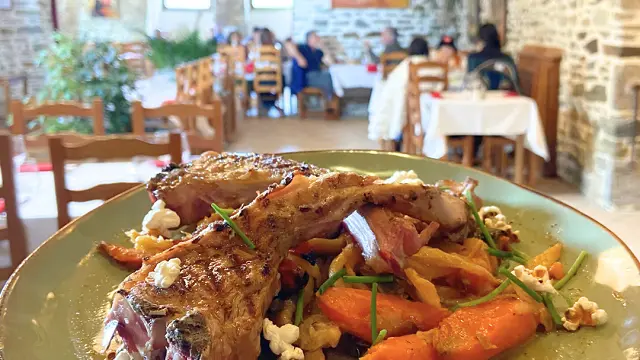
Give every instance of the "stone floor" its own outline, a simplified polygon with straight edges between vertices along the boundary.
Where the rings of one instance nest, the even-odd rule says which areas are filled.
[[[293,118],[279,119],[264,119],[246,118],[240,126],[241,130],[234,143],[229,147],[229,151],[252,152],[286,152],[310,150],[335,149],[378,149],[378,143],[367,139],[367,120],[354,118],[337,121],[326,121],[319,119],[302,120]],[[539,190],[556,198],[570,205],[602,223],[613,231],[629,244],[636,254],[640,254],[640,243],[631,225],[640,223],[640,212],[609,212],[590,201],[581,194],[578,189],[557,179],[544,179],[536,186]]]

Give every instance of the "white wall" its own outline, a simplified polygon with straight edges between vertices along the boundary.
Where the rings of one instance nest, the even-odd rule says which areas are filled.
[[[212,5],[211,9],[203,11],[173,10],[163,9],[162,0],[148,0],[147,5],[147,13],[146,30],[147,34],[153,34],[156,29],[166,32],[172,32],[198,29],[202,36],[208,37],[215,21],[215,1],[212,1]]]
[[[261,27],[266,27],[275,33],[277,39],[282,41],[288,37],[292,36],[293,20],[293,9],[251,9],[248,22],[249,30],[256,26]]]

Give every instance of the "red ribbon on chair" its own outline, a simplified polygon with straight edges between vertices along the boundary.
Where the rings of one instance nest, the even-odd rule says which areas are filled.
[[[250,74],[254,72],[255,68],[255,66],[254,62],[250,62],[246,64],[245,65],[245,72],[246,74]]]
[[[21,165],[18,169],[19,172],[24,173],[35,172],[39,172],[52,171],[52,164],[50,163],[39,163],[37,164],[25,164]]]

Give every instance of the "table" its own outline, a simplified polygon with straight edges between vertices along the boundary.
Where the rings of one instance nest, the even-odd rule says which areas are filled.
[[[549,153],[541,121],[535,101],[530,98],[522,96],[507,96],[506,92],[500,91],[489,91],[484,100],[473,100],[470,93],[466,92],[455,93],[445,92],[441,93],[442,98],[435,98],[429,93],[422,94],[420,99],[422,124],[425,134],[423,153],[427,156],[433,158],[441,158],[447,153],[446,137],[456,135],[500,136],[514,138],[520,135],[524,135],[524,147],[545,160],[549,161]]]
[[[366,65],[356,64],[334,64],[329,67],[329,71],[331,75],[335,94],[339,97],[344,97],[344,89],[360,88],[373,89],[377,79],[380,79],[381,74],[377,72],[369,72]]]
[[[130,98],[142,101],[143,106],[147,108],[152,108],[159,107],[166,101],[175,100],[177,86],[174,71],[161,71],[148,78],[137,80],[135,83],[136,91],[128,95]]]
[[[23,222],[26,232],[28,248],[31,251],[57,231],[57,212],[54,181],[52,171],[21,173],[16,174],[18,187],[17,191],[19,204],[18,209],[19,215]],[[71,189],[82,189],[89,188],[102,183],[123,182],[145,182],[161,170],[152,162],[141,158],[134,162],[86,163],[75,165],[68,165],[66,176],[67,186]],[[74,218],[83,215],[101,204],[101,200],[82,203],[70,203],[69,208],[70,215]]]

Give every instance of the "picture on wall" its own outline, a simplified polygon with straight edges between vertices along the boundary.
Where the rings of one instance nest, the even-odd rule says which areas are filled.
[[[410,0],[332,0],[332,7],[335,8],[408,8],[410,4]]]
[[[118,5],[118,0],[92,0],[91,13],[93,17],[112,18],[119,18]]]

